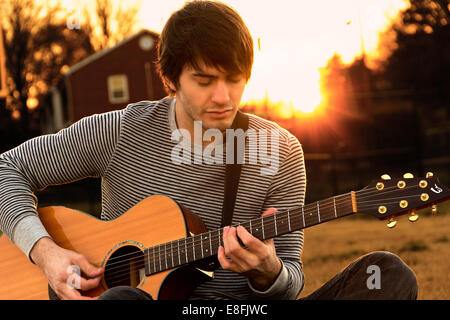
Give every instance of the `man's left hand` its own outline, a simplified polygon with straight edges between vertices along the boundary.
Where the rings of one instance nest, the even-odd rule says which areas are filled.
[[[225,227],[223,230],[223,246],[220,246],[218,252],[218,259],[223,269],[232,271],[246,276],[250,281],[255,290],[265,291],[273,284],[280,272],[282,267],[281,261],[277,257],[273,239],[261,241],[248,232],[243,226],[236,227]],[[263,213],[263,216],[275,213],[277,209],[271,208]],[[245,249],[239,242],[239,238],[244,245]]]

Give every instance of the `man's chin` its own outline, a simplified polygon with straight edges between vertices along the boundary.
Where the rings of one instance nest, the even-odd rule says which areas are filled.
[[[214,121],[203,121],[203,128],[204,130],[213,129],[217,129],[225,133],[226,129],[230,129],[233,121],[227,120],[222,120],[220,121],[216,120]]]
[[[203,120],[203,127],[205,130],[210,129],[217,129],[221,131],[224,131],[231,128],[234,119],[235,113],[233,116],[229,116],[225,118],[217,118],[207,117],[209,118]]]

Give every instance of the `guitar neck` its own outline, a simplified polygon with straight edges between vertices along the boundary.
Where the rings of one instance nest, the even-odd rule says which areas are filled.
[[[343,217],[356,212],[355,192],[345,194],[319,201],[313,203],[270,215],[259,217],[240,224],[254,236],[260,240],[264,240],[268,239],[332,220]],[[217,254],[219,248],[222,244],[222,238],[223,228],[162,244],[145,250],[145,262],[146,274],[150,274],[159,272],[207,258]]]

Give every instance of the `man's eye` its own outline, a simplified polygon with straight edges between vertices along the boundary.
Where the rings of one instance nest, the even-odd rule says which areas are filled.
[[[211,82],[207,81],[209,82],[198,82],[199,86],[205,87],[211,84]]]

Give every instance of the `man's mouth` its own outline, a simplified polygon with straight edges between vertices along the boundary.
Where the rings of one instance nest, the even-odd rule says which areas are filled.
[[[218,119],[227,117],[232,111],[232,109],[214,109],[216,110],[212,110],[206,111],[207,114],[212,117]]]

